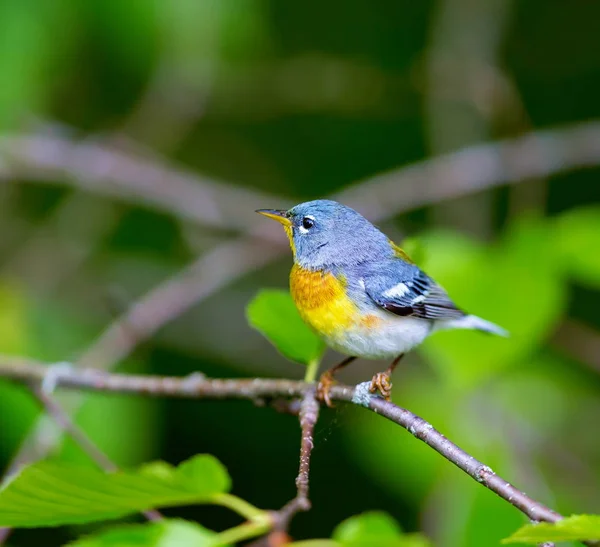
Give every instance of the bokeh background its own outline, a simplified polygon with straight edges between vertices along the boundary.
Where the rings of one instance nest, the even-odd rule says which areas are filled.
[[[404,361],[395,378],[394,401],[413,410],[522,489],[564,513],[600,512],[600,205],[600,4],[588,1],[408,0],[175,0],[162,2],[147,0],[1,0],[0,17],[0,351],[56,362],[77,361],[114,370],[179,375],[303,377],[301,366],[284,360],[245,320],[245,305],[261,287],[286,287],[291,260],[279,227],[253,214],[257,207],[280,207],[337,193],[400,241],[408,234],[416,259],[450,291],[458,303],[512,331],[509,341],[463,332],[438,334]],[[326,537],[342,519],[368,509],[388,510],[408,531],[422,530],[440,546],[493,546],[525,522],[521,515],[404,431],[360,410],[342,406],[324,411],[317,429],[311,487],[314,509],[293,521],[295,538]],[[122,466],[160,458],[176,463],[196,453],[211,452],[224,462],[234,479],[234,493],[263,508],[278,508],[293,496],[300,437],[296,418],[246,403],[156,400],[94,395],[62,396],[91,436]],[[24,389],[0,383],[0,465],[6,469],[38,417],[38,406]],[[17,531],[9,541],[13,546],[62,545],[82,530]],[[219,530],[236,522],[225,510],[194,508],[170,511]],[[360,362],[341,375],[345,382],[365,381],[384,364]],[[61,457],[84,462],[87,458],[67,440],[55,450]],[[29,443],[20,456],[37,454],[45,446]],[[53,438],[51,424],[41,424],[46,440]],[[328,353],[324,366],[340,358]]]

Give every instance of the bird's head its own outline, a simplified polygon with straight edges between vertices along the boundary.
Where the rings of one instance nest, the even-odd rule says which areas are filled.
[[[306,269],[317,270],[327,267],[357,264],[371,260],[381,259],[394,254],[391,245],[387,237],[359,213],[350,208],[331,200],[316,200],[299,204],[288,210],[263,209],[256,212],[282,223],[289,239],[296,263]]]

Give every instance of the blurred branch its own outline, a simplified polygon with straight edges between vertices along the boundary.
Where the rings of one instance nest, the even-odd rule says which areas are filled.
[[[159,63],[144,93],[119,131],[125,135],[132,136],[136,141],[146,143],[154,149],[167,150],[182,140],[204,114],[214,76],[207,69],[203,77],[190,81],[187,73],[183,73],[169,58],[162,58]]]
[[[76,141],[50,127],[50,134],[44,133],[0,136],[0,179],[11,181],[26,179],[55,185],[62,184],[136,204],[143,204],[173,215],[177,218],[224,229],[244,228],[254,223],[253,209],[263,206],[267,203],[287,203],[284,198],[218,181],[182,169],[166,162],[153,155],[118,149],[112,144],[91,139]]]
[[[56,134],[0,136],[0,178],[13,181],[21,178],[54,184],[64,184],[137,204],[144,204],[179,218],[221,228],[246,228],[256,224],[252,209],[274,203],[284,208],[290,203],[287,199],[213,180],[180,169],[151,157],[136,155],[90,140],[78,142]],[[333,196],[378,221],[409,210],[506,184],[513,184],[537,177],[548,176],[574,169],[600,165],[600,120],[595,120],[554,129],[531,132],[520,137],[465,148],[383,173],[359,182]],[[260,236],[269,237],[270,231],[264,231]]]
[[[23,383],[42,382],[51,374],[54,385],[67,388],[162,397],[176,397],[200,399],[235,399],[260,400],[264,398],[290,398],[303,397],[314,392],[314,384],[282,379],[208,379],[199,374],[188,377],[173,377],[115,374],[111,374],[92,369],[63,368],[59,370],[27,359],[6,356],[0,358],[0,377]],[[404,428],[470,476],[521,511],[531,520],[550,522],[556,522],[564,517],[525,494],[448,439],[427,422],[410,411],[372,395],[369,391],[370,381],[354,387],[339,385],[332,387],[331,399],[364,407],[388,419]],[[305,410],[305,422],[303,426],[303,443],[302,455],[307,456],[310,452],[309,441],[311,424],[316,418],[316,411],[308,405]],[[308,472],[308,460],[302,463],[297,487],[300,497],[307,495],[304,472]]]
[[[242,276],[265,265],[277,254],[280,248],[267,246],[254,239],[240,238],[223,244],[202,256],[178,273],[153,289],[136,302],[120,317],[107,328],[91,347],[87,349],[77,362],[82,366],[108,370],[116,363],[128,356],[139,343],[149,338],[161,327],[186,311],[196,303],[221,289]]]
[[[61,429],[65,431],[73,440],[98,466],[102,470],[109,473],[118,471],[117,465],[98,447],[93,442],[82,429],[77,426],[66,413],[52,396],[42,387],[41,383],[34,383],[31,388],[31,392],[33,393],[47,413]],[[13,471],[17,472],[18,468]]]
[[[492,134],[490,121],[497,115],[503,80],[502,73],[498,66],[499,50],[505,35],[503,31],[510,16],[512,3],[506,0],[490,0],[471,5],[463,0],[439,0],[433,10],[426,56],[426,81],[424,101],[425,120],[429,147],[434,155],[458,149],[472,143],[488,141]],[[448,225],[486,237],[491,235],[491,225],[493,196],[490,192],[470,196],[434,207],[431,212],[437,224]]]
[[[17,279],[21,282],[33,286],[40,292],[48,293],[77,270],[97,249],[102,242],[115,228],[120,218],[116,204],[108,201],[95,199],[89,195],[81,193],[75,193],[64,198],[48,217],[37,227],[30,237],[17,248],[12,257],[6,259],[2,269],[3,275]]]
[[[555,175],[569,170],[600,165],[600,119],[559,128],[529,133],[517,138],[498,141],[493,143],[476,145],[386,172],[356,184],[333,196],[346,204],[355,207],[374,220],[382,220],[406,211],[503,185],[514,184],[533,178]]]

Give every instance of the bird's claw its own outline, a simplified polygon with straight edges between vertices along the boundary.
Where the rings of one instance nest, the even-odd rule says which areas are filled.
[[[334,378],[330,371],[325,371],[321,376],[318,383],[317,388],[316,395],[317,399],[324,402],[329,408],[333,408],[333,404],[331,401],[329,392],[331,388],[335,382]]]
[[[391,394],[392,386],[391,377],[388,372],[379,372],[373,376],[369,390],[371,393],[375,393],[379,392],[383,398],[387,401],[391,401]]]

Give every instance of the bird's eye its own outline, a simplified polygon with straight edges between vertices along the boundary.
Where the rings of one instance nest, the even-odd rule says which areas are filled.
[[[315,222],[314,223],[314,219],[310,217],[304,217],[302,221],[302,227],[307,231],[313,227]]]

